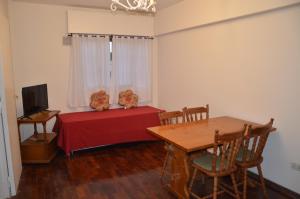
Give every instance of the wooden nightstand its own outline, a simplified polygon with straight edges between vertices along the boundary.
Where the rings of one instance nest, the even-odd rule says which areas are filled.
[[[57,120],[58,115],[60,111],[44,111],[29,116],[28,118],[18,118],[17,123],[18,121],[18,128],[20,143],[21,153],[22,159],[22,163],[49,163],[55,156],[58,150],[57,145],[57,134],[54,132],[46,132],[46,123],[55,116]],[[21,124],[34,124],[34,134],[23,142],[21,142],[20,127]],[[37,126],[40,122],[43,126],[43,133],[37,133]]]

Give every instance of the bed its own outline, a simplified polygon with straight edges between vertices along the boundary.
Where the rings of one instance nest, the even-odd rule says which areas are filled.
[[[68,157],[71,153],[78,150],[95,147],[115,144],[140,141],[145,141],[158,140],[155,137],[147,132],[146,128],[160,125],[158,114],[162,110],[149,106],[142,106],[137,108],[127,109],[112,109],[101,112],[79,112],[60,114],[53,130],[58,133],[58,146],[64,150]]]

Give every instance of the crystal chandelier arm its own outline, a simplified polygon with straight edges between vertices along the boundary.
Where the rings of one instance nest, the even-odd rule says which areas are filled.
[[[151,7],[153,6],[154,8],[156,4],[156,1],[154,0],[149,0],[149,3],[147,7],[146,8],[147,10]]]
[[[134,0],[133,3],[134,4],[137,6],[133,6],[130,2],[131,1],[127,0],[127,4],[132,8],[136,8],[140,6],[140,0]]]
[[[148,0],[140,0],[140,5],[141,3],[140,7],[143,9],[146,9],[148,2]]]
[[[127,10],[143,10],[148,11],[152,6],[152,11],[155,12],[155,10],[156,0],[126,0],[127,4],[128,5],[126,5],[118,0],[112,0],[111,6],[111,10],[114,11],[116,11],[118,7],[118,5],[126,9]]]
[[[117,10],[117,6],[115,2],[112,2],[111,5],[111,9],[112,11],[116,11]]]
[[[131,4],[129,0],[127,0],[127,4],[129,5],[130,9],[134,10],[140,8],[142,4],[142,2],[145,0],[134,0],[133,3],[133,4],[137,4],[135,6]]]
[[[117,5],[119,5],[123,7],[128,10],[132,9],[128,6],[122,3],[118,0],[112,0],[111,9],[111,10],[116,11],[117,9]]]

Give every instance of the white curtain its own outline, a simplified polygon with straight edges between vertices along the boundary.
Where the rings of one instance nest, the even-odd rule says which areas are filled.
[[[82,37],[77,35],[72,36],[71,59],[71,66],[69,82],[69,87],[68,100],[70,107],[74,108],[81,107],[85,107],[89,106],[90,97],[92,93],[101,89],[106,90],[104,91],[109,92],[110,88],[110,79],[111,65],[110,56],[109,41],[109,37],[95,36]]]
[[[132,89],[139,97],[139,101],[142,105],[151,101],[151,81],[152,51],[152,40],[144,38],[128,38],[115,36],[113,39],[113,51],[112,84],[112,88],[110,94],[115,104],[118,102],[118,96],[119,92],[128,89]]]

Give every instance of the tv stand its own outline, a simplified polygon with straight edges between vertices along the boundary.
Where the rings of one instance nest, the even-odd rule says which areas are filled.
[[[57,147],[56,143],[57,137],[56,133],[52,132],[47,132],[46,127],[47,122],[54,117],[58,118],[59,111],[41,111],[43,112],[36,113],[29,116],[23,117],[18,118],[17,123],[18,121],[18,127],[20,146],[21,150],[22,162],[25,163],[49,163],[55,156],[57,152]],[[25,140],[26,141],[21,142],[20,127],[21,124],[34,124],[34,132],[32,136]],[[43,124],[43,132],[38,134],[37,128],[37,124]]]
[[[22,116],[18,118],[18,120],[21,119],[26,119],[26,118],[31,120],[33,119],[29,116]]]

